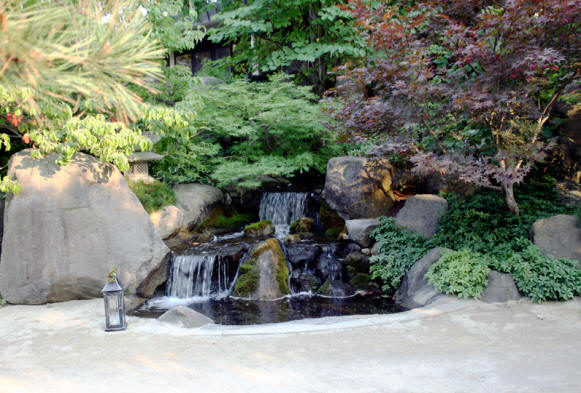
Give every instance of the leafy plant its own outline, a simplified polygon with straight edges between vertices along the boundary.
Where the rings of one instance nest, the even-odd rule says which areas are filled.
[[[437,289],[444,293],[456,295],[461,298],[479,298],[484,288],[488,282],[487,278],[490,271],[487,265],[487,258],[466,248],[459,251],[443,250],[441,258],[432,265],[424,277]]]
[[[184,152],[180,171],[188,177],[210,173],[211,180],[221,186],[232,184],[255,187],[261,184],[260,176],[287,176],[312,171],[324,172],[328,159],[339,150],[330,133],[323,125],[330,120],[314,102],[316,98],[307,87],[300,87],[289,81],[287,76],[280,74],[272,77],[268,82],[256,83],[240,80],[211,87],[201,86],[192,93],[190,98],[176,104],[176,110],[188,110],[192,101],[204,103],[203,109],[199,110],[195,125],[201,136],[197,138],[168,135],[165,147],[157,151],[166,151],[169,157],[178,157],[185,148],[205,149],[202,155],[197,155],[187,164],[187,157],[192,155],[192,151]],[[170,172],[177,166],[173,163],[156,169],[159,177],[169,179]],[[187,165],[201,165],[202,169],[185,170]],[[215,160],[207,159],[214,154]]]
[[[6,303],[6,302],[0,295],[0,307],[3,307]]]
[[[423,236],[419,234],[401,229],[397,226],[393,218],[381,217],[379,220],[379,225],[369,234],[376,241],[379,246],[380,254],[370,258],[370,267],[371,277],[374,279],[379,278],[383,283],[383,290],[387,292],[397,289],[401,283],[403,277],[415,262],[422,258],[429,249],[426,245]]]
[[[145,210],[149,213],[159,210],[166,206],[177,204],[177,196],[171,187],[157,180],[156,181],[149,183],[142,181],[130,182],[129,186],[136,195],[142,204]]]
[[[520,291],[533,300],[539,302],[547,300],[567,300],[571,299],[575,296],[581,295],[581,268],[578,262],[570,260],[545,256],[537,246],[531,245],[519,253],[513,254],[508,263],[511,267],[514,280]]]

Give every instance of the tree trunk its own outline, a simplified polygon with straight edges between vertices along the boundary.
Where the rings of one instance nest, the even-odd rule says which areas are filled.
[[[514,196],[514,191],[513,187],[514,185],[512,183],[508,185],[502,185],[502,190],[504,201],[506,205],[512,213],[513,213],[518,216],[519,214],[519,208]]]

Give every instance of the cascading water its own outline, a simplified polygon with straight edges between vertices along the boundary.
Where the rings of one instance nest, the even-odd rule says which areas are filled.
[[[271,192],[262,194],[259,211],[259,220],[269,220],[275,225],[277,238],[281,239],[288,235],[290,225],[296,220],[302,217],[310,217],[318,221],[318,216],[316,211],[313,207],[311,194],[307,193],[289,192]]]
[[[235,272],[233,275],[228,265],[219,255],[211,253],[195,255],[180,255],[175,257],[172,263],[170,278],[168,282],[167,295],[171,297],[183,298],[202,297],[217,297],[229,295],[235,280]]]

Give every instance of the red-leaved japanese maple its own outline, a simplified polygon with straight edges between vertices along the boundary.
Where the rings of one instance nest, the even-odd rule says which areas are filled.
[[[364,63],[345,67],[347,81],[338,95],[344,106],[335,113],[341,131],[352,137],[381,140],[370,152],[381,155],[387,151],[402,150],[410,154],[416,172],[437,171],[455,174],[462,180],[502,191],[506,205],[515,214],[519,213],[513,190],[514,184],[523,180],[534,162],[542,160],[549,142],[543,135],[543,127],[551,115],[551,110],[566,86],[581,78],[581,0],[509,1],[468,0],[388,1],[377,2],[351,0],[350,9],[371,50]]]

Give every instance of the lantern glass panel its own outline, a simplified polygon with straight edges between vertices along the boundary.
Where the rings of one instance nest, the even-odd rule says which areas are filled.
[[[108,317],[108,325],[112,327],[121,325],[120,311],[119,296],[121,294],[112,294],[110,295],[106,295],[107,299],[106,303],[107,307],[106,314]]]

